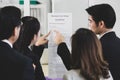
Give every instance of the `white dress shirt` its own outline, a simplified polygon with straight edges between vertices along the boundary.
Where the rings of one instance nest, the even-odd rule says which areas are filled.
[[[3,40],[2,41],[10,45],[11,48],[13,48],[12,42],[11,44],[10,41],[6,39],[5,39]]]

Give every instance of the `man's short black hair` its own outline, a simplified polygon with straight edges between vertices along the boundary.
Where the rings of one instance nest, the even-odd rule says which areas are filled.
[[[99,5],[95,5],[88,8],[85,10],[87,11],[89,15],[91,15],[93,19],[96,23],[97,25],[98,23],[98,22],[103,20],[105,24],[106,28],[113,28],[114,25],[116,21],[116,15],[114,9],[112,8],[113,7],[108,4],[97,4]]]
[[[6,39],[10,38],[14,31],[15,27],[18,27],[21,23],[21,13],[20,9],[14,6],[6,6],[0,9],[0,40]]]

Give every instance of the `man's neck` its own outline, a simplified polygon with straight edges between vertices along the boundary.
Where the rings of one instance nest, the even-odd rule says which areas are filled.
[[[99,35],[100,38],[107,33],[111,32],[113,30],[111,29],[106,29],[101,33]]]
[[[112,31],[112,29],[105,29],[99,34],[100,36]]]
[[[15,41],[14,38],[11,37],[7,40],[13,45]]]

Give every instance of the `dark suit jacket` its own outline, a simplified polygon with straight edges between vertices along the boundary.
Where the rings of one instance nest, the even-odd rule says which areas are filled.
[[[109,68],[114,79],[115,80],[120,80],[120,39],[116,36],[115,32],[110,32],[106,34],[102,37],[100,39],[102,46],[103,50],[103,54],[104,58],[109,64]]]
[[[22,55],[10,47],[7,43],[0,41],[0,80],[34,80],[34,71],[31,60],[28,58]]]
[[[45,80],[45,77],[43,72],[42,67],[40,63],[40,59],[42,55],[44,48],[44,46],[40,46],[36,47],[38,46],[33,46],[33,48],[31,51],[27,46],[22,53],[24,54],[22,55],[25,55],[31,59],[32,59],[33,64],[36,66],[35,71],[35,80]]]

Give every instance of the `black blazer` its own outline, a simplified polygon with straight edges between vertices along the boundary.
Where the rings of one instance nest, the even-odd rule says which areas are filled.
[[[32,61],[28,58],[22,55],[10,47],[7,43],[0,41],[0,80],[34,80],[34,70],[32,65]]]
[[[114,79],[115,80],[120,80],[120,39],[116,36],[115,32],[110,32],[106,34],[102,37],[100,39],[102,46],[103,50],[103,54],[104,58],[109,64],[109,68]]]
[[[24,54],[22,55],[25,55],[31,59],[32,59],[33,64],[36,66],[35,71],[35,80],[45,80],[45,77],[43,72],[42,67],[40,63],[40,59],[42,55],[44,48],[44,46],[40,46],[36,47],[38,46],[33,46],[33,48],[31,51],[27,46],[22,53]]]

